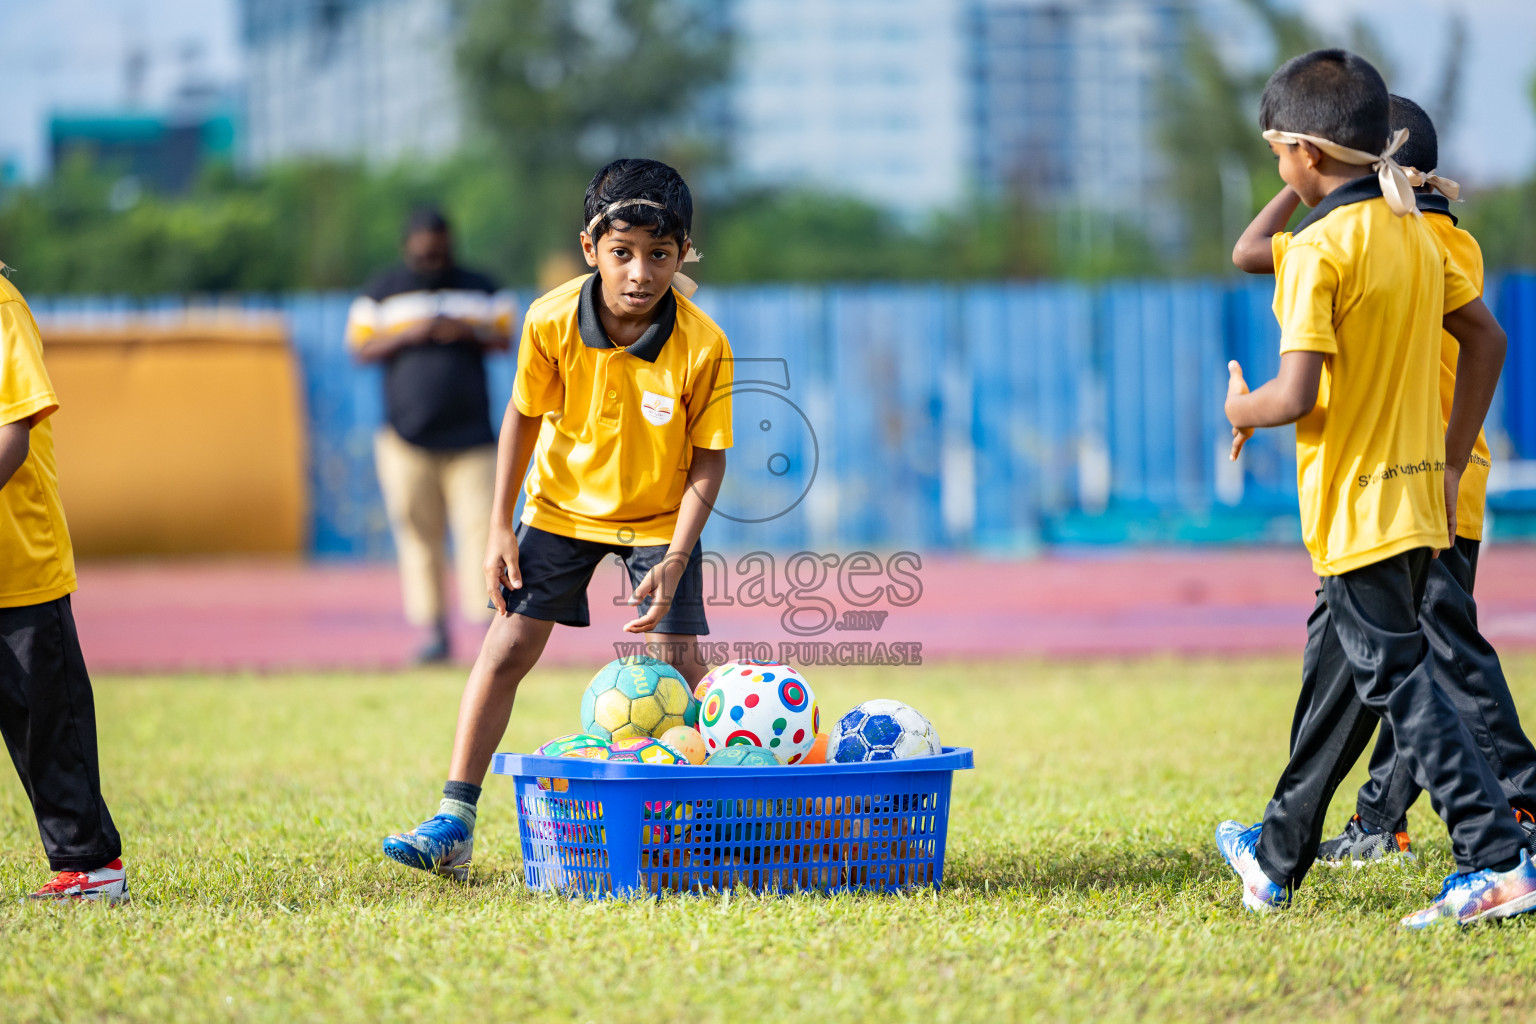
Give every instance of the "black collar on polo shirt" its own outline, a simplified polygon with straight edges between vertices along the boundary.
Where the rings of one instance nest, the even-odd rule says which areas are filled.
[[[670,287],[656,307],[653,321],[637,341],[627,347],[624,351],[653,364],[675,329],[677,311],[676,298]],[[594,271],[581,288],[578,304],[578,327],[583,342],[588,348],[601,349],[617,348],[603,328],[596,306],[600,275]]]
[[[1381,185],[1377,176],[1372,174],[1346,183],[1325,196],[1297,226],[1293,234],[1298,234],[1306,228],[1341,207],[1383,196]]]
[[[1432,212],[1442,214],[1449,217],[1454,225],[1458,223],[1456,216],[1451,212],[1449,199],[1438,193],[1418,193],[1415,197],[1417,208],[1422,212]]]

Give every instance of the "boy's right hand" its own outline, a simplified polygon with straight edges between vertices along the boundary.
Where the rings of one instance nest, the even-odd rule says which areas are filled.
[[[1447,465],[1444,474],[1445,502],[1448,526],[1447,548],[1455,547],[1458,526],[1457,521],[1457,513],[1459,497],[1459,486],[1464,472]]]
[[[520,589],[522,583],[520,574],[517,543],[514,532],[509,529],[493,527],[489,541],[484,566],[489,596],[498,613],[502,615],[509,614],[506,601],[502,591],[503,585],[512,590]]]
[[[1229,386],[1227,396],[1229,400],[1237,396],[1248,394],[1250,389],[1246,383],[1240,365],[1235,359],[1228,363],[1229,375]],[[1243,428],[1234,426],[1232,431],[1233,437],[1229,460],[1236,461],[1245,443],[1255,433],[1253,428]]]

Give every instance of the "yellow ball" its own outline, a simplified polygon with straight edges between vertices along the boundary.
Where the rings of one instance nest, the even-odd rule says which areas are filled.
[[[632,700],[629,707],[629,726],[637,731],[636,735],[657,736],[661,730],[661,724],[666,715],[662,702],[658,695],[653,694]],[[619,735],[616,729],[615,736]]]

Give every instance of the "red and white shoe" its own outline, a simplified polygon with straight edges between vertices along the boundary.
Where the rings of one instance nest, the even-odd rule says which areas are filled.
[[[27,898],[33,900],[49,900],[102,901],[115,904],[128,901],[130,897],[124,864],[120,858],[94,871],[87,872],[61,871],[50,881]]]

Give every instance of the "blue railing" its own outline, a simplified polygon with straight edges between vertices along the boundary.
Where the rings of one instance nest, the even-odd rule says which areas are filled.
[[[1237,468],[1224,460],[1229,434],[1222,412],[1227,359],[1240,359],[1251,383],[1268,379],[1279,365],[1270,283],[1258,280],[926,286],[903,285],[705,288],[696,299],[729,334],[738,362],[733,398],[736,439],[724,490],[706,536],[712,547],[729,550],[859,547],[1010,551],[1069,541],[1267,540],[1296,537],[1294,450],[1290,430],[1260,432]],[[371,438],[383,415],[378,371],[354,364],[342,340],[348,295],[304,294],[232,303],[285,314],[303,367],[312,443],[313,551],[328,556],[385,557],[391,544],[372,466]],[[1512,340],[1503,386],[1489,425],[1519,457],[1536,457],[1536,274],[1497,279],[1488,293]],[[40,316],[178,309],[180,299],[135,305],[123,300],[42,300],[33,303]],[[493,405],[501,409],[511,391],[513,359],[489,360]]]

